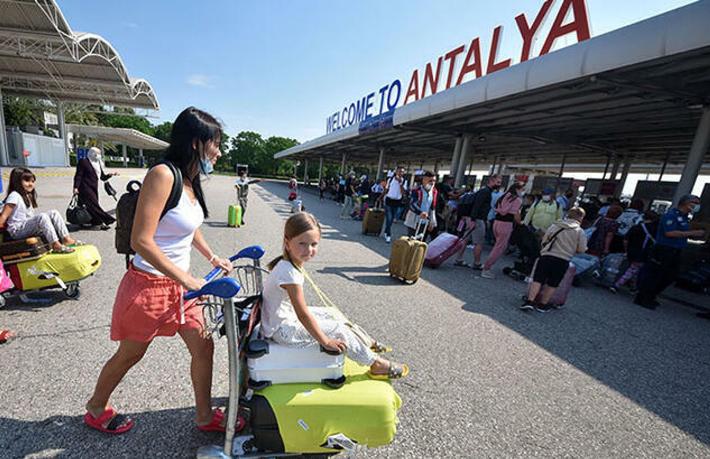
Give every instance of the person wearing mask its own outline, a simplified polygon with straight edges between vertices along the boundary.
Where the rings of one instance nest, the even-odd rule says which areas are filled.
[[[542,247],[540,251],[540,256],[535,264],[535,269],[532,275],[533,280],[528,287],[528,292],[520,309],[524,311],[530,311],[534,309],[540,312],[546,312],[553,308],[549,303],[556,290],[569,268],[569,262],[577,253],[583,253],[587,251],[587,237],[582,229],[581,224],[584,219],[584,209],[574,207],[569,210],[565,219],[554,222],[547,230],[542,239]],[[540,294],[540,301],[536,301],[538,294]]]
[[[603,257],[612,252],[612,244],[618,230],[619,226],[616,220],[622,213],[622,208],[613,204],[608,210],[605,215],[598,220],[596,224],[596,229],[593,233],[589,241],[589,253],[599,257]]]
[[[498,199],[495,205],[496,209],[496,216],[493,225],[493,231],[495,239],[495,244],[484,265],[481,273],[481,277],[487,279],[492,279],[496,277],[490,271],[493,266],[504,253],[507,249],[515,224],[520,224],[520,209],[522,202],[523,188],[523,184],[519,183],[514,183],[509,188],[507,192]]]
[[[460,215],[461,219],[460,227],[462,231],[471,232],[471,242],[474,246],[474,261],[472,267],[475,270],[482,270],[481,259],[482,250],[486,232],[486,222],[491,203],[493,193],[501,187],[502,179],[500,175],[496,174],[488,178],[487,184],[476,192],[473,198],[471,208],[467,215]],[[464,262],[465,248],[465,244],[457,255],[457,258],[454,263],[457,266],[470,266]]]
[[[404,168],[398,167],[394,175],[387,181],[384,192],[384,201],[386,213],[385,220],[385,228],[384,233],[386,242],[391,243],[391,227],[394,220],[399,215],[399,210],[402,206],[403,198],[406,191],[406,184],[403,176],[404,174]]]
[[[353,197],[355,194],[356,185],[354,172],[350,172],[346,180],[344,190],[344,200],[343,207],[341,211],[340,218],[343,219],[350,218],[354,206]]]
[[[105,182],[118,173],[105,173],[102,166],[101,151],[99,148],[93,147],[89,149],[87,157],[78,161],[74,179],[74,187],[73,191],[74,195],[78,196],[78,204],[85,206],[92,218],[92,225],[100,225],[101,230],[108,230],[111,224],[115,222],[115,218],[103,210],[99,202],[98,191],[98,185],[99,179]]]
[[[630,229],[626,234],[625,240],[626,254],[629,265],[625,272],[619,278],[609,289],[613,293],[617,293],[618,289],[630,281],[635,281],[639,272],[643,265],[648,255],[649,251],[655,243],[655,236],[657,229],[659,215],[652,211],[647,211],[642,214],[642,220]]]
[[[413,236],[420,221],[424,220],[428,221],[426,232],[432,235],[437,227],[435,205],[438,195],[438,190],[434,187],[435,183],[435,174],[430,171],[425,171],[421,179],[421,185],[412,191],[409,207],[404,224],[408,229],[409,236]]]
[[[191,254],[193,248],[214,266],[228,272],[232,269],[231,261],[219,257],[212,251],[200,229],[208,213],[202,186],[202,177],[210,173],[221,154],[219,149],[222,127],[212,115],[190,106],[181,112],[173,124],[170,143],[164,158],[181,174],[183,186],[178,204],[161,216],[177,176],[167,164],[159,164],[150,169],[146,176],[138,199],[130,243],[137,253],[117,288],[111,322],[110,339],[119,342],[117,350],[101,369],[92,397],[86,404],[84,423],[92,428],[108,434],[122,434],[134,427],[133,420],[117,412],[109,403],[110,397],[129,370],[141,360],[156,337],[180,335],[191,356],[190,374],[196,403],[195,424],[198,430],[208,432],[225,431],[223,411],[212,409],[213,340],[206,330],[200,301],[183,301],[183,294],[190,290],[198,290],[206,283],[203,279],[194,277],[190,272]],[[139,374],[133,382],[133,390],[143,390]],[[175,358],[185,356],[180,352]]]
[[[553,199],[553,191],[550,187],[543,190],[542,198],[529,209],[525,218],[524,223],[526,226],[530,225],[538,234],[545,233],[550,226],[556,221],[562,219],[563,214],[561,206]]]
[[[535,203],[535,199],[534,195],[530,194],[525,194],[523,198],[523,202],[521,206],[520,213],[522,221],[523,219],[524,221],[526,217],[529,210],[533,205]]]
[[[688,238],[694,237],[701,238],[705,235],[705,230],[689,230],[689,216],[691,212],[697,214],[700,210],[700,198],[691,194],[681,197],[676,207],[672,208],[661,217],[656,237],[656,242],[650,256],[639,274],[639,281],[638,292],[633,303],[648,309],[655,309],[659,304],[656,298],[661,293],[674,281],[678,272],[681,250],[687,246]]]
[[[327,188],[327,181],[323,178],[321,178],[318,185],[319,189],[319,200],[322,201],[324,200],[324,193]]]
[[[640,223],[644,220],[643,212],[644,202],[640,198],[632,201],[629,206],[616,220],[619,225],[617,230],[617,234],[622,237],[625,237],[631,229]]]

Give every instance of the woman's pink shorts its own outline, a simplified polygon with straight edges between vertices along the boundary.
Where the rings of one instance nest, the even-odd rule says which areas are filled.
[[[174,336],[179,330],[192,329],[204,330],[204,321],[201,307],[195,300],[183,302],[184,318],[181,324],[181,298],[184,290],[177,282],[167,277],[158,276],[136,269],[131,265],[119,285],[113,309],[111,327],[111,339],[115,341],[129,340],[141,342],[149,342],[157,336]]]

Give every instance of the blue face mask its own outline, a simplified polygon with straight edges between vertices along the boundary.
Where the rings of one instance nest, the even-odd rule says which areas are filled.
[[[204,175],[208,175],[212,173],[214,169],[212,162],[208,159],[201,159],[201,173]]]

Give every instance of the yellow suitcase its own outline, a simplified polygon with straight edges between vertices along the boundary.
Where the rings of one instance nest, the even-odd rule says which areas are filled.
[[[101,257],[96,247],[88,244],[74,247],[75,251],[71,253],[46,253],[35,258],[19,260],[15,262],[6,262],[5,267],[17,290],[26,291],[63,286],[61,284],[75,283],[93,274],[101,266]]]

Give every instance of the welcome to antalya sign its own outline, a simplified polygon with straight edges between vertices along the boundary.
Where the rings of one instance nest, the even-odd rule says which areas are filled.
[[[355,124],[366,123],[373,118],[391,111],[398,107],[461,84],[467,81],[513,66],[513,57],[502,59],[498,57],[498,52],[503,26],[499,25],[493,29],[490,45],[486,60],[482,51],[480,37],[473,38],[468,45],[463,44],[438,57],[435,61],[427,63],[422,72],[418,69],[414,70],[404,91],[401,81],[397,79],[334,112],[326,121],[326,130],[328,134]],[[530,59],[536,38],[541,33],[546,19],[552,15],[554,3],[560,4],[539,54],[541,56],[551,52],[556,40],[575,33],[577,43],[590,38],[590,26],[586,0],[548,0],[543,3],[531,24],[523,12],[515,17],[519,35],[522,39],[519,62],[524,62]]]

